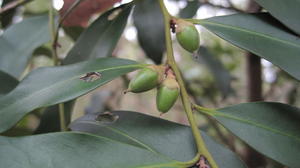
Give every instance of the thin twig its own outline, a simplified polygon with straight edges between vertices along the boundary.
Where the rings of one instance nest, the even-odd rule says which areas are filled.
[[[182,78],[181,73],[174,58],[170,30],[170,21],[172,18],[165,6],[163,0],[158,0],[160,7],[164,17],[165,33],[166,42],[167,54],[167,62],[174,72],[177,80],[180,87],[180,93],[183,105],[192,130],[193,136],[194,136],[198,152],[198,154],[200,154],[206,157],[213,168],[218,168],[217,164],[216,163],[208,150],[202,137],[199,130],[194,117],[192,109],[192,105],[189,99],[189,96],[186,90],[183,79]]]
[[[52,58],[54,61],[54,65],[58,66],[61,63],[58,57],[57,50],[56,51],[57,43],[58,42],[55,42],[56,37],[56,33],[57,33],[59,29],[56,29],[55,26],[54,13],[54,9],[52,5],[52,0],[49,7],[49,25],[51,37],[52,47]],[[65,131],[67,130],[65,118],[64,105],[64,103],[59,103],[61,104],[58,104],[59,113],[60,125],[61,131]]]
[[[60,120],[60,125],[61,131],[67,131],[67,129],[65,117],[64,103],[61,103],[57,106],[59,106],[59,114],[60,118],[59,116]]]
[[[49,28],[51,37],[52,49],[52,58],[54,62],[54,65],[58,65],[59,63],[59,61],[57,53],[55,50],[56,49],[55,42],[54,43],[56,29],[55,28],[54,10],[53,5],[52,7],[52,2],[51,0],[49,7]]]
[[[26,3],[33,1],[34,0],[17,0],[13,1],[4,6],[5,7],[0,8],[0,14],[2,14],[8,11],[16,8]]]
[[[62,16],[59,20],[59,22],[55,32],[53,42],[52,44],[53,50],[56,56],[58,55],[57,53],[58,39],[59,35],[59,31],[62,26],[62,25],[65,20],[72,12],[82,1],[85,1],[83,0],[76,0],[68,9]]]

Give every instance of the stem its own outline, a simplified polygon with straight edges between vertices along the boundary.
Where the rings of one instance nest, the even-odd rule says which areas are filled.
[[[52,51],[51,49],[52,54],[52,58],[54,62],[54,65],[60,65],[60,60],[59,60],[56,48],[57,48],[56,32],[60,31],[59,30],[59,28],[57,29],[55,29],[54,11],[52,4],[53,1],[50,2],[49,13],[49,25],[51,37]],[[65,120],[64,103],[61,103],[58,105],[59,111],[60,125],[61,131],[65,131],[67,130]]]
[[[13,1],[4,6],[5,7],[0,8],[0,14],[2,14],[8,11],[18,7],[24,4],[33,1],[31,0],[17,0]]]
[[[60,124],[61,131],[67,131],[67,129],[65,121],[65,116],[64,107],[64,103],[61,103],[57,106],[59,106],[59,110]]]
[[[55,26],[54,13],[54,9],[52,5],[52,1],[50,2],[49,13],[49,26],[51,37],[51,42],[52,46],[51,44],[52,50],[52,58],[54,62],[54,65],[58,65],[59,63],[58,55],[56,51],[56,48],[57,44],[55,42],[55,33],[56,31]]]
[[[167,52],[167,62],[174,72],[180,87],[181,97],[182,102],[187,116],[192,130],[193,135],[195,139],[198,151],[198,154],[204,155],[207,159],[212,167],[213,168],[218,168],[218,167],[210,153],[207,149],[199,130],[194,118],[189,97],[185,88],[184,82],[183,80],[179,69],[174,58],[170,30],[170,26],[169,24],[172,17],[171,17],[166,8],[164,4],[163,0],[158,0],[161,9],[164,17],[165,33],[166,44]]]
[[[72,4],[68,9],[61,17],[59,21],[58,25],[52,36],[53,38],[52,45],[53,49],[53,53],[57,56],[57,49],[58,43],[59,31],[62,26],[62,25],[65,20],[78,5],[83,1],[85,0],[78,0]]]

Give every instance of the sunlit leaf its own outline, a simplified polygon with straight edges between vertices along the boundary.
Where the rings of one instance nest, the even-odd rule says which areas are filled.
[[[102,58],[79,63],[66,66],[54,67],[40,68],[31,72],[15,89],[5,96],[0,99],[0,132],[2,132],[13,126],[20,119],[29,112],[40,107],[52,105],[70,100],[80,96],[102,85],[103,85],[117,77],[132,71],[138,68],[142,67],[142,65],[130,60],[111,58]],[[90,72],[98,72],[102,74],[101,78],[92,82],[86,82],[81,80],[80,77]]]
[[[8,28],[4,32],[0,37],[0,70],[4,71],[17,78],[19,77],[25,68],[29,59],[30,59],[33,52],[35,48],[50,40],[49,34],[48,23],[48,16],[38,16],[25,19],[21,22],[13,25]]]
[[[300,81],[300,73],[299,69],[300,61],[300,38],[292,34],[284,28],[283,29],[282,25],[269,15],[265,13],[260,14],[236,14],[227,16],[215,17],[200,21],[199,23],[211,31],[227,41],[231,43],[249,51],[269,61],[278,66],[285,71]]]

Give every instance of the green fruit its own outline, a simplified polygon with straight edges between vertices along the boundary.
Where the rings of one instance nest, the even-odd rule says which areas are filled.
[[[163,66],[159,66],[153,65],[139,71],[137,75],[130,81],[129,86],[129,87],[126,92],[129,92],[138,93],[150,90],[156,87],[162,81],[164,72],[164,68]]]
[[[177,24],[176,31],[176,37],[180,45],[186,50],[190,52],[192,52],[196,51],[199,47],[200,43],[199,34],[196,28],[192,23],[182,20],[177,20],[176,23]]]
[[[156,100],[157,108],[160,112],[164,113],[168,111],[173,106],[177,99],[179,95],[179,86],[176,80],[172,77],[167,77],[163,82],[159,88],[157,94]]]

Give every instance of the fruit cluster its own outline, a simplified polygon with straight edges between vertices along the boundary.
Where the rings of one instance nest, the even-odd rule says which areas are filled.
[[[139,71],[137,75],[131,80],[129,84],[129,88],[125,91],[128,92],[138,93],[150,90],[157,87],[158,88],[156,100],[157,108],[160,112],[165,113],[173,106],[177,99],[179,95],[179,86],[171,69],[161,65],[151,65]]]
[[[156,100],[157,108],[160,112],[165,113],[170,110],[170,109],[174,104],[179,96],[179,92],[180,88],[173,73],[171,69],[161,65],[151,65],[139,71],[137,75],[130,81],[129,86],[125,93],[128,92],[138,93],[150,90],[157,87],[158,88]],[[172,19],[170,22],[170,27],[173,33],[176,33],[176,37],[180,45],[186,50],[192,53],[196,51],[199,47],[200,43],[199,36],[198,32],[195,26],[191,23],[182,19]]]

